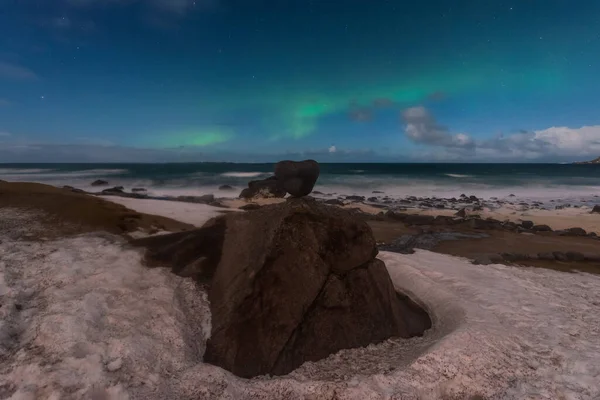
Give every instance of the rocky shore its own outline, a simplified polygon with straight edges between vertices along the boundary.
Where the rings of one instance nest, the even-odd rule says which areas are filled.
[[[594,296],[600,286],[600,244],[595,227],[600,216],[592,206],[551,210],[542,204],[463,196],[447,199],[409,197],[400,199],[374,192],[371,198],[310,193],[318,176],[312,164],[287,165],[273,178],[248,184],[241,197],[155,197],[144,194],[143,188],[112,188],[92,193],[32,183],[0,183],[0,395],[8,398],[213,399],[459,399],[521,399],[538,392],[549,398],[595,399],[600,391],[593,378],[600,372],[597,367],[598,303]]]

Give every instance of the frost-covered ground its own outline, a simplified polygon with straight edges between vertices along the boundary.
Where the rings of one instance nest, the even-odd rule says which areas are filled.
[[[600,399],[600,277],[529,268],[517,268],[498,265],[475,266],[461,259],[419,250],[415,255],[381,254],[396,286],[418,298],[431,312],[435,327],[422,338],[389,341],[363,349],[345,350],[317,363],[307,363],[286,377],[242,380],[219,368],[200,362],[211,323],[205,294],[189,281],[172,275],[165,269],[148,269],[141,265],[141,254],[112,235],[94,234],[56,241],[28,242],[22,234],[35,227],[30,215],[0,209],[0,399],[302,399],[411,399],[464,398],[477,393],[489,399]]]

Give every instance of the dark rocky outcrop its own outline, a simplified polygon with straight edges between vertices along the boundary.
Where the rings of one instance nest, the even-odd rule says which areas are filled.
[[[218,189],[222,191],[230,191],[235,190],[233,186],[229,185],[220,185]]]
[[[248,183],[248,188],[244,189],[238,197],[247,199],[258,198],[267,198],[271,197],[282,198],[286,196],[286,191],[283,187],[280,181],[274,176],[261,180],[252,181]]]
[[[105,186],[109,184],[108,181],[103,180],[99,179],[91,183],[91,186]]]
[[[595,205],[592,210],[591,213],[596,213],[600,214],[600,205]]]
[[[102,190],[102,194],[119,194],[124,193],[124,187],[122,186],[117,186],[115,187]]]
[[[311,193],[319,176],[320,171],[319,164],[313,160],[306,160],[298,162],[286,160],[278,162],[275,166],[275,176],[281,183],[286,192],[295,197],[299,197],[306,196]]]
[[[215,198],[213,194],[206,194],[208,195],[196,196],[179,196],[175,199],[178,201],[201,204],[210,204],[214,202]]]
[[[133,188],[130,190],[134,193],[141,192],[146,192],[148,191],[144,188]]]
[[[147,262],[170,265],[176,274],[194,277],[203,282],[210,281],[209,296],[212,318],[212,332],[203,359],[245,378],[266,374],[285,375],[307,361],[317,361],[342,349],[360,347],[392,337],[409,337],[421,334],[432,325],[427,313],[407,297],[396,293],[384,263],[375,258],[378,252],[371,228],[362,220],[343,209],[328,206],[309,198],[293,199],[286,202],[261,208],[248,213],[230,213],[212,220],[200,229],[185,233],[144,239],[136,242],[150,248],[146,256]]]

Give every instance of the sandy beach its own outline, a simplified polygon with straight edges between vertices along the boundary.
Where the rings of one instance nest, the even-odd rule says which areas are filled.
[[[48,226],[43,217],[54,210],[17,206],[9,207],[6,203],[0,208],[0,295],[2,299],[0,330],[0,394],[9,399],[49,398],[164,399],[440,399],[594,399],[600,396],[598,334],[600,305],[595,295],[600,289],[600,275],[496,264],[474,265],[468,259],[422,250],[409,255],[380,251],[379,258],[385,262],[394,286],[428,309],[434,326],[422,336],[406,340],[391,339],[365,348],[344,350],[317,362],[308,362],[286,376],[241,379],[220,368],[201,362],[206,342],[210,334],[210,314],[206,294],[201,287],[162,268],[147,269],[142,262],[143,252],[126,244],[131,233],[144,231],[138,226],[120,234],[102,233],[111,229],[68,230],[69,235],[38,240],[39,232]],[[177,202],[109,197],[109,201],[128,207],[130,212],[162,217],[164,231],[183,229],[172,221],[199,226],[223,212],[221,208]],[[579,215],[570,215],[575,225],[584,226]],[[549,223],[542,213],[539,223]]]

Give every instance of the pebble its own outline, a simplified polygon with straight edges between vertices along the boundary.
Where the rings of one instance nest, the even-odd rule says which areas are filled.
[[[122,368],[122,359],[120,358],[118,358],[108,363],[106,366],[107,371],[111,372],[115,372]]]

